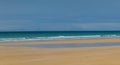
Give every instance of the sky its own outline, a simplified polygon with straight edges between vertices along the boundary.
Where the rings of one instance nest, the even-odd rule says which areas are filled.
[[[94,31],[109,30],[120,30],[120,0],[0,0],[0,31],[87,31],[96,30]]]

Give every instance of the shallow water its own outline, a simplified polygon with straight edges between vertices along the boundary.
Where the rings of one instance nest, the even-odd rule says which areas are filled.
[[[17,31],[19,32],[15,31],[10,31],[12,32],[0,32],[0,42],[12,42],[16,41],[14,42],[21,41],[45,41],[54,40],[52,41],[57,40],[64,40],[79,39],[92,39],[107,38],[120,38],[120,31]]]
[[[80,44],[82,43],[78,44],[72,43],[74,44],[23,44],[18,46],[32,47],[43,48],[76,48],[89,47],[98,47],[111,46],[120,46],[120,43],[84,43]]]

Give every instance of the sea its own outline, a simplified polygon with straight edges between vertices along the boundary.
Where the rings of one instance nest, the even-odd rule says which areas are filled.
[[[41,41],[56,40],[65,40],[80,39],[90,39],[105,38],[120,38],[120,31],[11,31],[7,32],[0,32],[0,42],[16,41]]]

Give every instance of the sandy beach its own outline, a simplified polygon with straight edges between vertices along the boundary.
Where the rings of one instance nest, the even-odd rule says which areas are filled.
[[[9,44],[8,45],[6,44],[0,43],[4,45],[0,45],[0,65],[120,65],[120,61],[119,63],[120,57],[120,46],[115,46],[103,47],[99,47],[83,48],[41,48],[25,47],[13,46]],[[67,43],[69,42],[74,43],[78,43],[82,42],[80,43],[86,42],[84,43],[88,42],[91,43],[95,42],[93,43],[100,42],[120,42],[119,38],[115,39],[116,38],[112,39],[101,39],[83,40],[85,41],[77,40],[72,41],[74,40],[66,40],[59,42],[61,41],[51,41],[50,43],[54,42],[55,43],[64,43],[62,42]],[[16,42],[13,44],[39,44],[39,43],[41,44],[42,42]],[[43,43],[47,43],[49,42],[45,42]]]
[[[0,65],[120,65],[120,0],[0,0]]]

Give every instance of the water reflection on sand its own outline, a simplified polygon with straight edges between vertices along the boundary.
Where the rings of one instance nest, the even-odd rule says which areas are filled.
[[[111,46],[120,46],[120,43],[87,43],[89,44],[83,43],[82,44],[76,43],[73,43],[69,44],[22,44],[18,46],[32,47],[45,48],[76,48],[81,47],[79,48],[84,47],[98,47]]]

